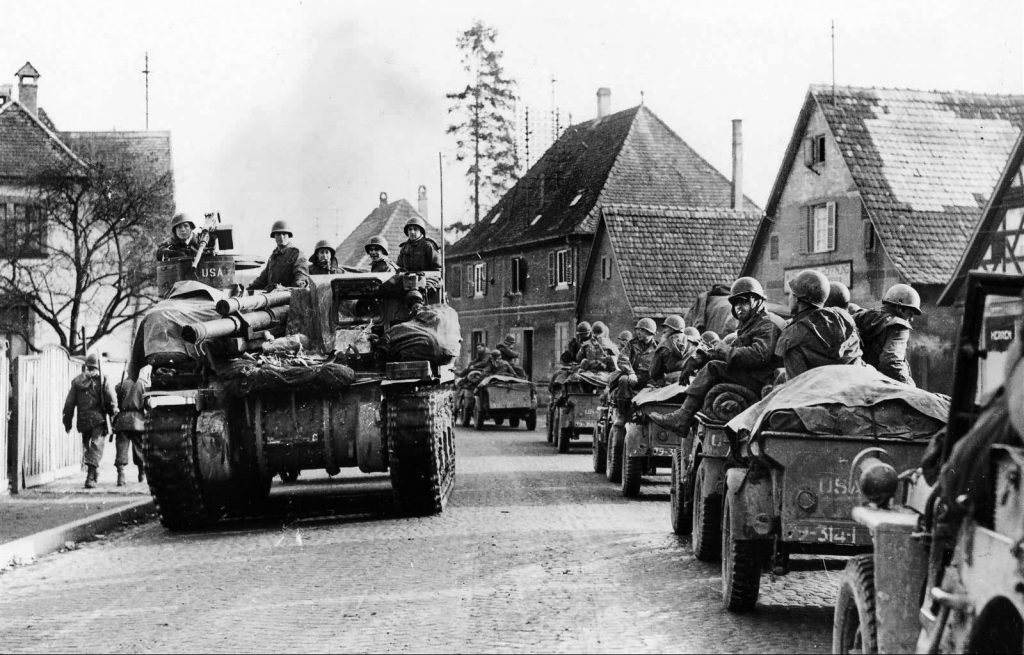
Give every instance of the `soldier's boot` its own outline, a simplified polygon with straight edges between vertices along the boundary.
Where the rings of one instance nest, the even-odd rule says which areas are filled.
[[[701,397],[695,396],[687,395],[682,407],[672,412],[665,414],[657,412],[651,412],[648,416],[651,421],[662,427],[673,431],[686,437],[695,419],[695,414],[701,407],[703,403]]]
[[[123,465],[117,467],[117,475],[116,486],[120,487],[126,485],[126,482]]]
[[[97,467],[88,464],[87,476],[85,481],[84,488],[89,489],[94,489],[97,485]]]

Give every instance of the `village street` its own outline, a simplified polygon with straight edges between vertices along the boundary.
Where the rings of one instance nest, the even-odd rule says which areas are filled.
[[[0,632],[4,651],[265,652],[299,651],[688,652],[830,652],[833,605],[840,563],[803,559],[789,576],[764,581],[756,612],[738,616],[721,610],[719,567],[694,560],[685,541],[670,533],[667,476],[647,477],[640,500],[625,500],[616,486],[590,471],[590,450],[585,444],[562,456],[544,442],[542,424],[536,431],[457,429],[458,472],[455,490],[445,513],[431,518],[408,519],[392,516],[387,478],[344,474],[330,482],[322,472],[306,471],[294,486],[275,485],[272,502],[276,519],[230,522],[200,533],[173,534],[154,521],[0,575]]]

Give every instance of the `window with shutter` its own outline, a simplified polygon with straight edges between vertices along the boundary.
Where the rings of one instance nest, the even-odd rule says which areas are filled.
[[[486,296],[488,288],[488,281],[489,281],[487,269],[487,263],[485,262],[480,264],[482,271],[482,288],[481,290],[482,294]]]
[[[465,267],[464,281],[466,292],[465,290],[465,295],[471,297],[475,294],[475,284],[474,273],[475,269],[474,265],[470,264]]]
[[[557,283],[555,267],[555,262],[556,256],[555,251],[549,251],[548,256],[548,277],[549,287],[554,287]]]
[[[865,252],[873,252],[875,249],[875,234],[873,224],[868,220],[863,222],[863,247]]]
[[[769,243],[769,256],[772,261],[778,260],[779,256],[779,239],[778,235],[771,235]]]
[[[578,248],[570,248],[570,261],[569,265],[570,269],[568,279],[570,285],[574,287],[577,283],[578,253]]]
[[[800,254],[806,254],[810,249],[810,240],[812,232],[810,225],[812,218],[813,207],[809,206],[802,209],[802,220],[798,221],[799,226],[798,245]]]
[[[806,166],[810,166],[814,163],[813,152],[813,138],[804,138],[804,162]]]
[[[836,250],[836,223],[837,207],[835,202],[831,202],[827,204],[827,240],[826,249],[831,252]]]

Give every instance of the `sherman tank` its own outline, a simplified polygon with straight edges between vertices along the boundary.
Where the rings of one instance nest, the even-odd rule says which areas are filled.
[[[272,477],[279,472],[322,468],[333,474],[348,466],[366,473],[389,472],[397,509],[408,516],[442,512],[455,479],[453,376],[451,363],[458,354],[459,332],[457,314],[443,302],[441,273],[352,273],[312,276],[309,288],[281,288],[251,295],[240,294],[222,253],[204,252],[197,262],[201,269],[205,257],[219,264],[218,287],[202,283],[187,273],[197,267],[177,266],[182,278],[170,285],[167,296],[146,314],[137,333],[128,376],[136,377],[141,366],[152,365],[151,387],[147,393],[147,465],[149,485],[163,525],[175,531],[205,527],[232,512],[257,512],[269,494]],[[406,306],[411,291],[418,291],[426,299],[423,305]]]

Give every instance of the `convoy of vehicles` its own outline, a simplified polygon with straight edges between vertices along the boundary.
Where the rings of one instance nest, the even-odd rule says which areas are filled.
[[[672,384],[662,388],[642,390],[633,398],[634,420],[627,423],[623,442],[621,488],[624,497],[639,496],[643,474],[654,475],[658,467],[671,468],[674,456],[678,452],[684,455],[684,467],[689,459],[689,450],[682,447],[683,440],[677,432],[660,427],[646,418],[651,411],[666,413],[673,411],[681,406],[680,398],[685,388],[677,384]]]
[[[536,428],[537,416],[537,396],[535,384],[527,380],[505,375],[492,375],[484,377],[474,388],[463,387],[462,392],[461,411],[462,425],[467,427],[471,425],[479,430],[483,428],[486,421],[491,419],[497,426],[506,421],[511,428],[518,428],[521,422],[525,424],[525,430],[532,431]]]

